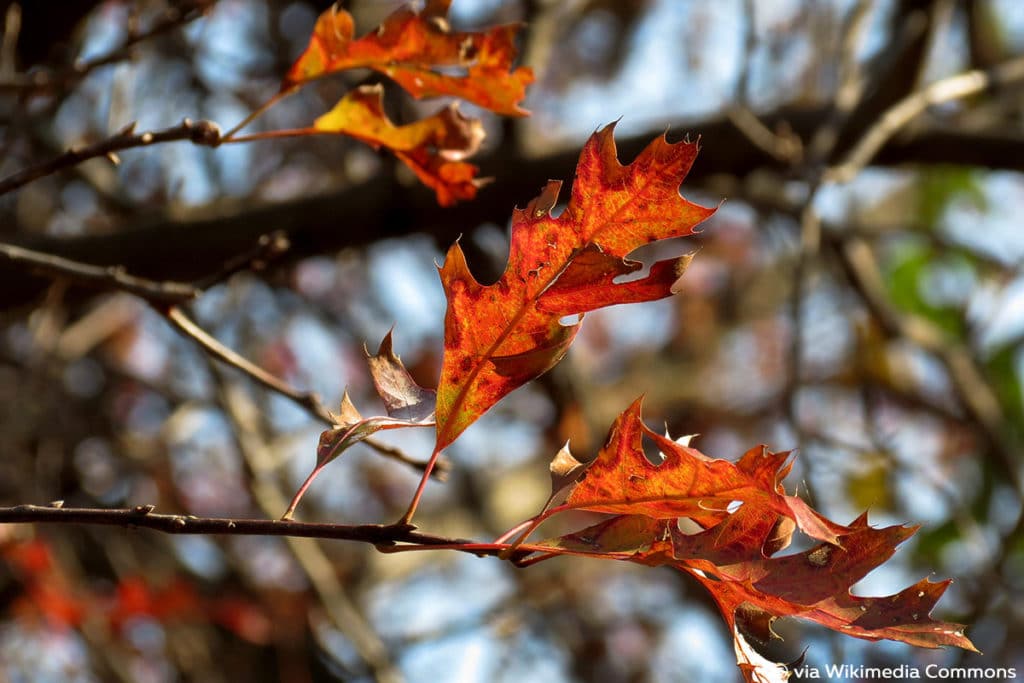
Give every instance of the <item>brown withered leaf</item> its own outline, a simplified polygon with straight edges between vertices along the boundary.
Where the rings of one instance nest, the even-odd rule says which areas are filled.
[[[416,384],[392,348],[392,331],[388,331],[375,355],[366,355],[376,390],[385,404],[386,416],[363,417],[345,391],[335,426],[321,433],[318,445],[316,464],[293,498],[283,519],[290,519],[305,492],[323,468],[351,447],[381,431],[409,427],[430,427],[435,425],[433,410],[435,393]]]

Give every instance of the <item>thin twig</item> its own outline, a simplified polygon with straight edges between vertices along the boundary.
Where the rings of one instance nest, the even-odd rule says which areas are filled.
[[[368,437],[360,442],[372,448],[378,454],[422,471],[426,468],[428,462],[411,457],[402,450],[378,440],[373,437]],[[446,481],[452,466],[448,458],[443,455],[438,458],[431,471],[431,477],[441,482]]]
[[[127,273],[119,266],[99,266],[77,262],[62,257],[0,242],[0,258],[33,271],[58,278],[65,278],[83,284],[102,289],[118,289],[157,304],[175,305],[197,298],[202,290],[186,283],[167,281],[159,281],[138,277]]]
[[[180,307],[172,306],[162,311],[169,322],[186,336],[197,342],[206,352],[223,362],[241,371],[265,387],[291,400],[321,420],[329,424],[335,423],[333,417],[316,393],[298,390],[250,361],[231,349],[224,345],[194,322]]]
[[[135,46],[141,42],[174,30],[191,22],[203,15],[217,0],[193,0],[176,7],[169,7],[163,13],[147,30],[129,35],[122,45],[102,56],[89,60],[78,60],[68,67],[54,71],[43,70],[28,74],[21,74],[9,79],[0,81],[0,94],[20,93],[25,94],[60,90],[76,83],[95,69],[132,58]]]
[[[28,183],[66,168],[71,167],[93,158],[106,157],[117,163],[116,152],[131,148],[142,147],[167,142],[188,140],[197,145],[216,147],[221,143],[221,134],[218,125],[208,120],[193,121],[187,118],[179,124],[162,130],[135,133],[135,122],[127,125],[114,135],[102,141],[80,148],[71,148],[64,153],[44,162],[26,168],[0,180],[0,195],[6,194],[23,186]]]
[[[225,133],[223,137],[223,142],[237,142],[241,140],[235,135],[262,115],[278,102],[296,92],[298,88],[291,88],[291,89],[279,92],[272,97],[266,102],[249,114],[241,121]],[[263,137],[272,137],[265,134]]]
[[[753,0],[744,0],[744,46],[745,58],[738,77],[735,92],[735,105],[726,111],[726,116],[739,132],[745,136],[755,147],[784,163],[795,163],[802,157],[803,153],[801,140],[795,135],[775,132],[761,121],[749,106],[750,76],[750,68],[752,56],[757,47],[758,39],[755,28],[756,20],[756,6]]]
[[[217,271],[195,281],[194,285],[199,289],[204,290],[227,280],[237,273],[245,271],[261,271],[271,262],[282,256],[292,247],[287,234],[283,231],[279,230],[268,234],[261,235],[253,247],[231,258]]]
[[[727,109],[726,116],[739,132],[743,134],[751,144],[780,162],[792,164],[799,161],[803,155],[803,147],[799,138],[794,134],[774,131],[764,124],[750,108],[740,104]]]

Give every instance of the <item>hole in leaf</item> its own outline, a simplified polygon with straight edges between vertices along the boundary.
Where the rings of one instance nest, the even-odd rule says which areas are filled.
[[[572,327],[578,325],[583,318],[583,314],[572,314],[570,315],[566,315],[559,319],[559,324],[565,327]]]
[[[643,279],[649,275],[652,263],[643,263],[642,267],[633,272],[619,275],[612,279],[613,284],[622,284]]]

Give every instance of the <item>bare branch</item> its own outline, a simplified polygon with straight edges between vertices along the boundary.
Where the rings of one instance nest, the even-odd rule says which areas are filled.
[[[241,371],[265,387],[291,400],[322,421],[333,425],[334,420],[330,412],[315,392],[306,392],[296,389],[245,358],[233,350],[224,345],[194,322],[183,310],[175,305],[162,312],[170,323],[182,333],[196,342],[208,353],[219,360]]]
[[[35,180],[76,165],[93,158],[106,157],[117,164],[116,152],[131,148],[147,146],[166,142],[187,140],[197,145],[215,147],[221,143],[221,134],[218,125],[208,120],[193,121],[187,118],[179,124],[162,130],[135,133],[135,122],[127,125],[114,135],[102,141],[80,148],[71,148],[64,153],[47,161],[21,170],[0,181],[0,195],[11,192]]]
[[[0,524],[23,523],[85,524],[148,529],[176,535],[275,536],[341,540],[368,543],[383,548],[401,543],[413,544],[417,546],[441,546],[447,549],[456,549],[462,545],[480,545],[470,540],[438,536],[419,532],[409,525],[346,525],[263,519],[202,518],[189,515],[155,513],[153,505],[142,505],[131,508],[102,509],[88,508],[70,508],[54,503],[49,506],[27,505],[0,508]],[[475,548],[465,551],[478,555],[499,555],[501,548],[483,550]]]
[[[201,294],[201,290],[189,284],[169,281],[156,281],[131,275],[125,272],[124,267],[114,266],[104,267],[81,263],[57,256],[12,245],[0,243],[0,257],[16,265],[20,265],[35,272],[45,274],[57,278],[66,278],[93,287],[104,289],[117,289],[133,294],[153,303],[175,305],[197,298]]]
[[[201,16],[215,4],[216,0],[192,0],[167,8],[157,20],[145,31],[130,33],[124,43],[106,54],[91,60],[79,60],[68,67],[55,71],[47,71],[43,70],[28,74],[20,74],[8,80],[0,81],[0,94],[35,94],[60,90],[69,87],[83,78],[95,69],[129,59],[133,56],[134,49],[139,43],[172,31],[193,21]]]

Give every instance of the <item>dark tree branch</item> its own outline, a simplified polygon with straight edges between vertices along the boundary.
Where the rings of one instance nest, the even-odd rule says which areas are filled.
[[[7,260],[10,264],[55,278],[65,278],[98,289],[117,289],[133,294],[156,304],[176,305],[196,298],[201,294],[201,290],[189,284],[169,281],[156,281],[131,275],[119,266],[94,266],[12,245],[0,243],[0,258]]]
[[[101,157],[108,157],[113,163],[117,163],[116,152],[131,148],[148,146],[161,143],[187,140],[198,145],[216,147],[221,143],[221,134],[218,126],[214,123],[206,120],[194,121],[186,118],[178,125],[161,130],[135,133],[136,123],[131,123],[109,138],[81,148],[71,148],[64,153],[47,161],[26,168],[0,180],[0,195],[11,192],[33,181],[64,169],[72,167],[90,159]]]
[[[134,508],[103,509],[87,508],[67,508],[57,502],[49,506],[25,505],[0,508],[0,524],[22,523],[83,524],[148,529],[175,535],[274,536],[352,541],[372,544],[382,551],[395,550],[405,544],[425,549],[435,546],[439,549],[455,550],[481,556],[499,556],[505,548],[505,544],[483,544],[470,540],[440,536],[419,532],[411,525],[347,525],[264,519],[203,518],[187,515],[156,513],[153,505],[141,505]],[[523,546],[525,550],[517,555],[530,554],[532,546]]]
[[[19,74],[7,80],[0,81],[0,94],[33,94],[56,91],[66,88],[79,81],[91,72],[100,67],[120,62],[131,58],[135,47],[142,42],[174,30],[202,16],[217,0],[188,0],[175,7],[168,7],[156,21],[145,31],[132,31],[123,44],[104,55],[90,60],[79,60],[65,68],[52,71],[40,70],[25,74]]]
[[[578,156],[576,148],[536,158],[524,158],[511,151],[480,159],[482,174],[499,179],[484,189],[476,200],[450,208],[438,208],[431,193],[422,187],[402,185],[387,177],[329,194],[313,196],[262,206],[234,206],[217,214],[188,219],[171,219],[159,215],[135,222],[133,229],[109,235],[87,235],[71,238],[14,234],[7,239],[19,245],[95,265],[121,265],[138,276],[160,280],[197,281],[220,269],[227,260],[249,248],[260,235],[277,230],[285,231],[292,245],[288,258],[295,259],[414,233],[430,234],[442,245],[485,222],[506,224],[514,206],[523,205],[536,195],[548,178],[570,179]],[[872,165],[891,166],[913,163],[966,165],[1024,171],[1024,135],[1012,129],[969,132],[949,127],[921,126],[888,140],[871,161]],[[702,137],[703,150],[687,180],[688,188],[719,174],[743,177],[756,170],[789,171],[789,167],[758,148],[725,117],[687,123],[683,129]],[[801,140],[808,140],[829,112],[820,109],[783,109],[759,117],[771,129],[787,124]],[[27,304],[45,287],[45,280],[0,271],[0,309]],[[618,140],[621,159],[628,160],[636,155],[657,132]]]

